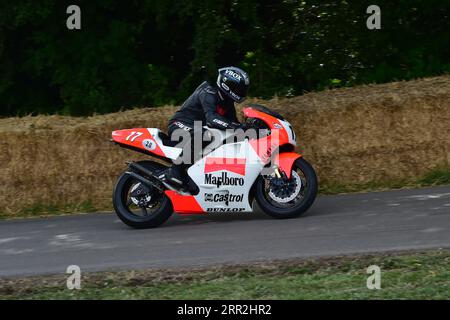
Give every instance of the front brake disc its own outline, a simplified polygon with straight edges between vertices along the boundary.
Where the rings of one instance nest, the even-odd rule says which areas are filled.
[[[286,187],[280,186],[275,187],[281,189],[277,190],[273,190],[271,185],[268,194],[271,199],[279,203],[287,203],[293,200],[297,197],[300,192],[302,186],[302,182],[300,177],[296,171],[292,171],[292,177],[290,182],[289,180],[289,186]]]

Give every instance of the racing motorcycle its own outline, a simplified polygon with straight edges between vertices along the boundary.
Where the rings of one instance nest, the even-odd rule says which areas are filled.
[[[166,182],[162,177],[173,161],[180,156],[183,150],[162,131],[155,128],[138,128],[113,131],[111,141],[122,147],[143,153],[162,160],[158,162],[147,160],[135,162],[127,162],[129,168],[117,179],[113,194],[113,205],[118,217],[127,225],[138,229],[156,227],[164,223],[174,212],[180,214],[206,214],[216,212],[226,213],[239,212],[253,212],[255,200],[263,212],[274,218],[283,219],[297,217],[306,211],[313,203],[316,197],[318,186],[316,174],[312,166],[299,154],[294,151],[296,144],[296,136],[291,125],[279,114],[263,106],[254,104],[246,106],[243,110],[246,128],[256,129],[259,135],[237,141],[230,139],[231,132],[205,127],[204,129],[223,142],[205,154],[187,169],[188,183],[179,189]]]

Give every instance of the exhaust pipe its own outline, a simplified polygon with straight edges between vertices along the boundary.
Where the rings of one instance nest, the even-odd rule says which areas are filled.
[[[133,162],[128,162],[128,167],[133,170],[137,171],[145,175],[156,179],[159,181],[160,179],[152,172],[141,165],[137,163]]]
[[[150,181],[150,180],[134,172],[128,171],[127,170],[126,174],[129,175],[140,182],[149,187],[154,187],[163,192],[165,191],[158,183]]]
[[[190,193],[181,191],[181,190],[175,188],[161,179],[152,172],[141,165],[137,163],[133,162],[127,162],[128,166],[132,170],[138,171],[144,175],[151,177],[159,182],[160,183],[154,182],[134,172],[125,172],[144,184],[153,186],[155,187],[162,192],[166,190],[162,187],[164,186],[168,189],[176,192],[182,195],[190,195]],[[163,186],[160,185],[162,184]]]

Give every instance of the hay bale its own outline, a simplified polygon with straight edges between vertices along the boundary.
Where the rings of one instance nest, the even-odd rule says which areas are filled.
[[[265,105],[283,114],[292,124],[298,137],[298,149],[316,168],[321,184],[347,184],[390,181],[417,178],[436,166],[450,165],[450,75],[405,82],[362,86],[307,94],[289,99],[274,98],[268,101],[250,100]],[[0,119],[0,212],[12,214],[36,204],[74,204],[90,201],[98,208],[111,209],[111,194],[115,180],[124,169],[124,161],[146,157],[117,147],[109,142],[111,130],[138,127],[151,127],[166,128],[167,121],[177,108],[173,107],[137,109],[118,113],[81,118],[57,116],[43,116]]]

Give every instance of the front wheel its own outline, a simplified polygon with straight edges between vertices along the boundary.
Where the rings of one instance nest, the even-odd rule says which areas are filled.
[[[267,176],[260,176],[256,183],[256,189],[255,198],[262,210],[267,214],[278,219],[284,219],[297,217],[306,211],[313,203],[316,197],[318,188],[317,176],[312,166],[304,159],[301,157],[295,161],[293,165],[290,180],[285,177],[277,178],[274,174]]]

